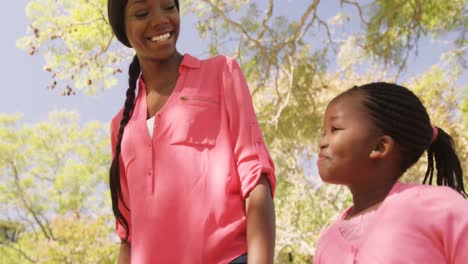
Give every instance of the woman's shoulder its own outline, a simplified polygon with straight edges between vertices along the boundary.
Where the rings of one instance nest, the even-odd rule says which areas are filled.
[[[111,120],[111,132],[117,131],[119,129],[121,120],[122,120],[123,114],[123,108],[117,112]]]
[[[227,67],[231,68],[238,65],[238,63],[235,58],[231,57],[227,55],[218,55],[205,59],[199,60],[203,68],[203,66],[222,67],[219,69],[223,69]]]

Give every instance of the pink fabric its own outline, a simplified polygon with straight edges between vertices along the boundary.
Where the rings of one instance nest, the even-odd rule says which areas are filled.
[[[467,263],[468,257],[468,202],[459,194],[447,187],[439,187],[415,184],[411,185],[396,183],[391,192],[377,210],[373,218],[369,223],[367,229],[357,243],[350,243],[344,239],[339,231],[337,221],[324,231],[319,240],[314,258],[314,263],[319,264],[334,263],[453,263],[458,264]]]
[[[370,222],[373,218],[375,214],[375,210],[370,211],[347,220],[343,219],[337,222],[338,228],[341,234],[347,241],[351,243],[355,243],[359,241],[365,233],[366,230]]]
[[[273,195],[276,183],[273,163],[263,141],[254,110],[249,90],[239,65],[232,58],[221,56],[206,60],[199,60],[186,54],[179,69],[181,74],[173,92],[164,106],[155,117],[153,139],[149,135],[146,122],[147,114],[146,93],[144,83],[140,80],[134,113],[124,132],[121,156],[121,178],[124,197],[131,210],[125,212],[130,225],[132,263],[225,263],[247,252],[246,239],[246,220],[244,200],[256,185],[262,172],[267,174]],[[114,150],[121,116],[121,112],[111,121],[112,149]],[[120,237],[124,237],[124,228],[117,222],[117,232]]]

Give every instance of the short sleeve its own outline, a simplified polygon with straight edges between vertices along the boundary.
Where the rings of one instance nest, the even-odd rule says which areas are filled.
[[[244,200],[246,199],[251,191],[256,187],[262,174],[266,175],[269,182],[272,196],[273,196],[276,186],[276,181],[274,169],[274,164],[267,149],[258,123],[249,89],[244,76],[240,67],[234,59],[227,57],[226,64],[223,71],[224,100],[226,107],[230,137],[233,148],[235,161],[241,184],[241,192]]]
[[[125,174],[125,169],[121,157],[119,157],[119,163],[120,181],[123,198],[126,206],[130,208],[130,202],[127,181]],[[120,121],[122,117],[122,111],[112,119],[111,126],[111,137],[112,159],[115,155],[115,148],[117,143],[118,129],[119,131]],[[131,242],[131,221],[130,212],[123,204],[119,197],[119,209],[127,221],[129,226],[129,235],[127,240]],[[126,232],[124,227],[116,218],[116,232],[119,237],[123,240],[126,236]]]

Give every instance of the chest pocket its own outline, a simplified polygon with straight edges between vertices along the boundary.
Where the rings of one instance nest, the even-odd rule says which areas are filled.
[[[178,96],[175,109],[176,116],[172,122],[174,122],[174,126],[172,138],[170,144],[176,144],[191,145],[199,147],[211,147],[215,146],[217,137],[220,129],[220,98],[218,95],[206,94],[201,94],[196,90],[184,89]]]

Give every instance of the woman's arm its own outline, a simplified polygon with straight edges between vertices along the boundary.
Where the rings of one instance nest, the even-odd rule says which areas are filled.
[[[131,262],[131,244],[128,242],[122,242],[121,244],[120,251],[119,255],[118,264],[130,264]]]
[[[263,173],[257,185],[251,192],[246,200],[247,230],[248,263],[261,264],[272,264],[273,260],[275,243],[275,213],[272,195],[267,177]]]
[[[239,65],[234,59],[226,57],[226,63],[223,70],[223,98],[227,115],[227,122],[233,150],[233,154],[240,181],[240,196],[245,200],[247,236],[248,263],[253,264],[273,264],[275,237],[275,216],[273,198],[276,182],[274,171],[274,165],[265,145],[255,112],[250,92],[245,78]],[[259,171],[264,172],[258,176]]]

